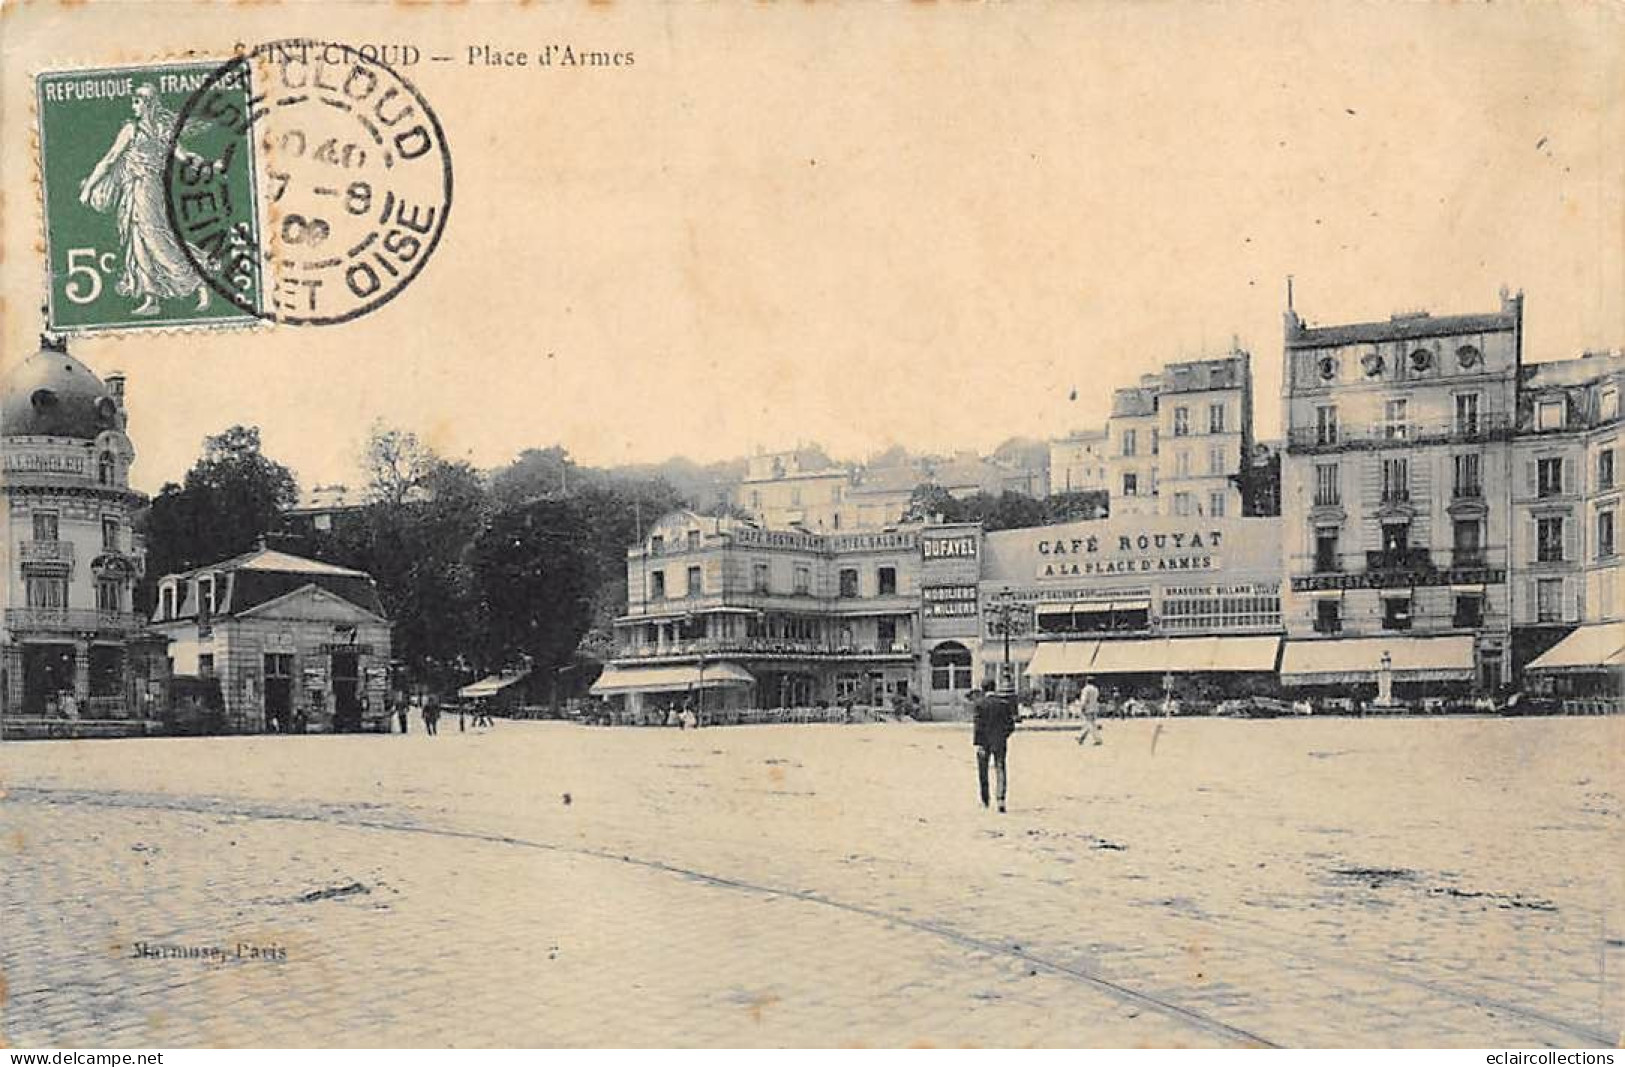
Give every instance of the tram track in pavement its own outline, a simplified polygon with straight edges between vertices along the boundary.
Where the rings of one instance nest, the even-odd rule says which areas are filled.
[[[389,810],[384,804],[311,804],[299,809],[232,797],[26,787],[0,790],[0,806],[8,801],[52,805],[76,805],[315,824],[385,833],[410,834],[553,853],[625,864],[721,889],[803,903],[908,929],[977,952],[1022,963],[1031,969],[1070,980],[1104,994],[1121,1003],[1152,1012],[1215,1037],[1247,1047],[1275,1048],[1284,1046],[1260,1034],[1157,995],[1140,990],[1080,966],[1056,960],[1014,945],[972,934],[938,923],[808,890],[759,883],[618,850],[537,840],[504,833],[432,825],[379,817],[371,813]],[[1289,956],[1320,966],[1376,978],[1436,994],[1480,1010],[1512,1016],[1594,1045],[1613,1048],[1617,1038],[1594,1028],[1513,1003],[1456,989],[1358,959],[1330,956],[1286,944],[1273,937],[1237,937],[1234,929],[1215,920],[1183,917],[1181,921],[1209,926],[1231,941],[1261,952]],[[1248,924],[1268,934],[1275,933],[1267,925]]]

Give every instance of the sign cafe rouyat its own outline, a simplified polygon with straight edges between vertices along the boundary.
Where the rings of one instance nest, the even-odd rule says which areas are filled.
[[[1222,536],[1219,530],[1194,530],[1187,532],[1093,535],[1065,538],[1044,538],[1038,544],[1037,578],[1049,578],[1179,571],[1210,570],[1215,568]]]

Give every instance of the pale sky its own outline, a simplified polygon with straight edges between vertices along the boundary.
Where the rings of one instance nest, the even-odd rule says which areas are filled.
[[[355,453],[374,418],[420,432],[448,454],[495,466],[527,447],[561,443],[585,464],[720,458],[816,440],[838,457],[861,457],[897,442],[917,450],[991,447],[1010,435],[1049,436],[1104,423],[1111,391],[1168,360],[1225,350],[1233,333],[1255,356],[1258,436],[1277,435],[1284,277],[1295,274],[1298,311],[1312,322],[1362,321],[1417,307],[1445,313],[1495,310],[1501,284],[1526,290],[1526,358],[1537,361],[1625,344],[1625,20],[1618,5],[1093,4],[981,7],[833,5],[344,7],[174,5],[166,14],[53,7],[9,12],[4,76],[4,355],[31,350],[39,326],[38,219],[33,210],[27,71],[119,59],[136,29],[146,54],[308,34],[339,40],[408,42],[459,61],[402,68],[438,113],[453,151],[457,196],[441,247],[413,285],[380,311],[340,327],[82,339],[73,350],[96,369],[127,371],[140,487],[180,478],[207,434],[238,422],[261,425],[269,453],[293,467],[303,485],[356,480]],[[551,41],[635,52],[632,68],[566,72],[469,68],[462,60],[471,41],[533,50]]]

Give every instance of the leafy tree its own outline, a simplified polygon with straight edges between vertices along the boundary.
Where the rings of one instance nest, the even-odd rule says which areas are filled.
[[[158,577],[222,560],[246,552],[260,536],[276,528],[282,512],[297,503],[298,487],[290,469],[263,454],[259,429],[238,425],[205,439],[203,454],[185,476],[184,484],[166,483],[141,520],[148,547],[147,576],[136,590],[140,606],[149,608]]]
[[[1109,513],[1109,493],[1104,490],[1084,490],[1051,495],[1045,502],[1049,517],[1048,522],[1061,523],[1106,518]]]
[[[542,672],[551,672],[569,662],[589,627],[593,588],[592,532],[579,503],[570,500],[538,499],[495,511],[470,548],[470,564],[481,601],[484,627],[483,661],[490,667],[525,660]]]
[[[481,476],[468,463],[443,459],[411,433],[375,424],[362,453],[369,475],[366,506],[352,520],[336,522],[332,530],[315,534],[307,551],[319,559],[367,571],[375,579],[386,613],[393,623],[393,654],[420,680],[441,688],[461,679],[479,646],[480,602],[467,555],[490,507]]]
[[[387,427],[381,421],[374,423],[363,451],[363,465],[368,474],[370,500],[400,505],[423,487],[424,483],[436,466],[443,461],[412,432]]]
[[[951,522],[974,521],[967,518],[969,513],[963,502],[953,496],[945,487],[932,483],[922,483],[913,489],[904,517],[906,521],[924,521],[940,516],[943,521]]]
[[[500,506],[509,506],[540,497],[563,497],[582,484],[585,476],[582,470],[561,446],[554,446],[544,449],[526,449],[512,464],[492,475],[491,496]]]

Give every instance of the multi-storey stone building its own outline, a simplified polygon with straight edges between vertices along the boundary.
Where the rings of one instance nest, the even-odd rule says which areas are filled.
[[[1223,518],[1242,515],[1239,475],[1250,458],[1253,441],[1252,379],[1249,354],[1238,349],[1221,358],[1170,363],[1164,369],[1160,391],[1159,436],[1161,443],[1158,484],[1161,514],[1173,517]]]
[[[616,623],[618,652],[593,691],[623,700],[629,713],[703,700],[708,708],[805,706],[817,703],[897,704],[918,691],[919,532],[911,527],[852,533],[818,533],[797,529],[768,529],[749,522],[679,511],[661,518],[627,554],[628,610]]]
[[[1285,316],[1284,414],[1287,434],[1282,469],[1283,552],[1288,583],[1282,612],[1289,640],[1282,662],[1283,682],[1308,685],[1374,684],[1385,662],[1401,692],[1411,683],[1451,683],[1491,690],[1510,678],[1509,497],[1513,425],[1522,355],[1522,296],[1503,295],[1499,311],[1452,316],[1404,315],[1385,321],[1323,327],[1308,326],[1290,307]]]
[[[143,634],[132,605],[133,585],[144,569],[144,549],[130,522],[147,498],[128,485],[135,451],[125,431],[124,377],[112,373],[104,383],[57,340],[48,338],[39,350],[11,370],[0,387],[0,560],[4,629],[0,634],[0,732],[12,737],[35,734],[140,733],[156,727],[163,700],[162,641],[155,648]]]
[[[1612,686],[1615,693],[1625,661],[1621,656],[1625,592],[1621,588],[1619,537],[1621,482],[1617,467],[1620,448],[1620,391],[1625,382],[1625,357],[1614,352],[1524,367],[1513,450],[1512,508],[1513,560],[1512,613],[1514,668],[1521,674],[1528,668],[1554,688],[1571,693]]]
[[[1160,419],[1159,414],[1161,375],[1144,375],[1136,386],[1114,390],[1111,414],[1107,426],[1107,478],[1112,514],[1118,518],[1159,514],[1158,497]]]
[[[268,549],[262,543],[243,555],[159,580],[151,627],[169,639],[169,653],[176,676],[215,679],[219,683],[227,732],[240,733],[302,729],[317,732],[387,730],[386,710],[391,656],[391,630],[372,578],[365,573]]]
[[[1063,438],[1054,439],[1049,442],[1050,455],[1049,468],[1049,494],[1053,496],[1058,494],[1110,489],[1107,469],[1109,445],[1105,430],[1078,430]]]
[[[1107,480],[1114,517],[1152,516],[1221,518],[1240,516],[1253,510],[1243,506],[1243,473],[1253,457],[1253,405],[1250,355],[1237,348],[1224,357],[1168,363],[1159,374],[1143,376],[1137,385],[1115,391],[1107,432]]]

